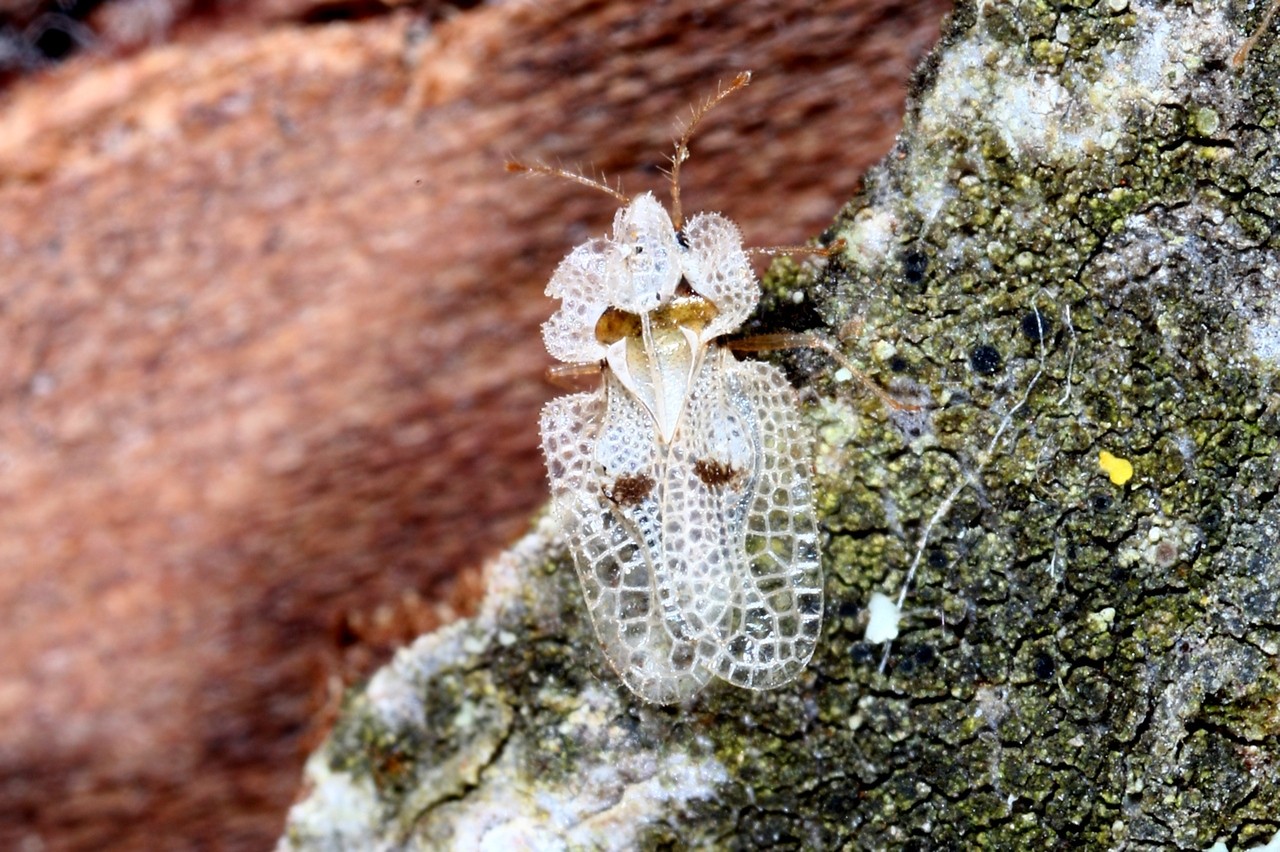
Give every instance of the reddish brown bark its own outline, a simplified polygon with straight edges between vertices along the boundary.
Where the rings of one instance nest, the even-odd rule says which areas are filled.
[[[686,207],[722,210],[740,222],[751,244],[799,242],[822,227],[893,138],[910,69],[934,39],[944,3],[850,0],[829,3],[511,4],[473,9],[419,34],[407,13],[345,25],[217,34],[113,61],[78,62],[14,85],[0,114],[0,383],[0,605],[4,615],[0,684],[0,846],[39,836],[52,848],[262,848],[277,832],[337,678],[365,670],[391,647],[475,601],[477,563],[520,533],[546,492],[536,441],[537,408],[550,394],[537,326],[552,306],[540,293],[560,256],[611,218],[614,202],[564,182],[514,179],[501,171],[507,155],[599,167],[634,191],[659,189],[676,119],[720,80],[752,67],[756,81],[708,118],[686,170]]]

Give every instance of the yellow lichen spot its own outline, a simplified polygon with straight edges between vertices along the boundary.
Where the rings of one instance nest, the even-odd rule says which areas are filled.
[[[1118,457],[1104,450],[1099,453],[1099,465],[1108,474],[1113,485],[1124,486],[1133,476],[1133,465],[1126,459]]]

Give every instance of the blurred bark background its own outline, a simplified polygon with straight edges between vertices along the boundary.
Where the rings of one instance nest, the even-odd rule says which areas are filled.
[[[538,326],[552,307],[540,291],[566,249],[607,225],[614,202],[564,182],[519,180],[502,173],[507,156],[599,169],[634,192],[658,189],[677,120],[718,82],[750,67],[756,81],[708,120],[685,175],[688,208],[724,210],[743,226],[749,245],[799,242],[824,227],[895,137],[909,73],[937,36],[942,0],[836,0],[825,2],[399,4],[375,2],[128,0],[48,6],[6,0],[0,7],[0,383],[0,605],[5,653],[0,669],[0,847],[22,849],[265,848],[279,832],[306,752],[323,734],[342,684],[368,673],[391,649],[475,604],[478,564],[520,532],[546,496],[535,419],[548,388]]]

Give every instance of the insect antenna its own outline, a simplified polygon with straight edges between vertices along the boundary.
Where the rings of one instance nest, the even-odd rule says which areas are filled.
[[[729,85],[723,88],[694,110],[691,120],[686,124],[677,143],[675,153],[671,158],[672,166],[671,173],[672,221],[678,232],[683,226],[679,179],[680,167],[689,156],[689,141],[695,129],[703,117],[713,108],[731,94],[745,87],[751,80],[751,71],[743,71],[737,75]]]
[[[536,174],[562,178],[602,191],[612,196],[625,205],[630,204],[630,198],[621,191],[601,182],[572,171],[539,164],[527,164],[511,160],[506,162],[505,167],[508,172],[519,173]]]

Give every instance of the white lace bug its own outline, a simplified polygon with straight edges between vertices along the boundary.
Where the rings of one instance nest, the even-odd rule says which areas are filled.
[[[694,113],[673,157],[673,218],[649,192],[630,199],[587,178],[544,167],[510,166],[515,170],[560,174],[611,192],[626,204],[615,216],[611,235],[580,244],[560,263],[545,292],[562,303],[542,328],[549,354],[566,364],[601,364],[602,388],[551,400],[541,415],[541,435],[552,491],[552,509],[567,538],[594,628],[610,665],[636,696],[659,705],[686,700],[715,676],[742,687],[766,690],[792,681],[808,663],[820,633],[823,599],[811,478],[811,440],[800,420],[795,393],[778,367],[760,361],[738,361],[717,339],[738,329],[758,303],[759,288],[736,225],[718,213],[698,213],[680,228],[678,174],[692,129],[707,110],[750,79],[744,73]]]

